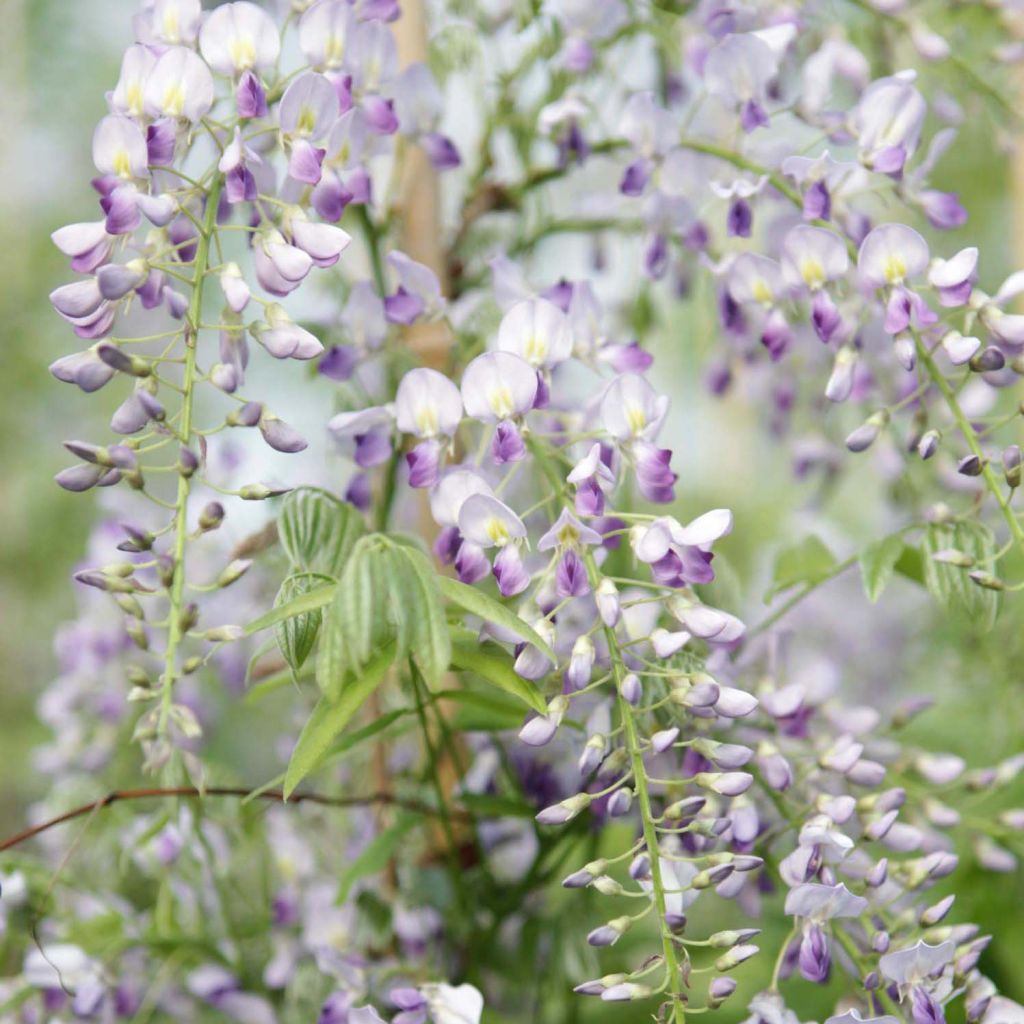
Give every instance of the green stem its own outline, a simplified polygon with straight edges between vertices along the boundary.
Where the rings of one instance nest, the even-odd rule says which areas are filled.
[[[360,226],[369,256],[374,282],[382,301],[387,293],[387,286],[386,279],[379,241],[379,232],[364,204],[356,207]]]
[[[998,505],[1009,528],[1011,536],[1020,551],[1024,555],[1024,530],[1013,511],[1008,497],[1004,493],[999,481],[985,457],[973,428],[963,411],[952,387],[944,376],[920,338],[915,336],[918,358],[930,378],[942,395],[957,426],[972,454],[978,458],[982,468],[981,475],[986,486]]]
[[[183,394],[181,415],[178,429],[182,442],[187,445],[191,440],[197,361],[197,350],[200,327],[204,285],[209,263],[210,245],[216,226],[216,218],[223,179],[218,175],[211,184],[193,266],[194,286],[186,315],[185,342],[186,347],[182,389]],[[187,507],[191,488],[189,476],[181,474],[178,479],[174,516],[173,575],[168,591],[168,631],[163,684],[157,732],[160,737],[166,735],[176,674],[177,653],[183,636],[181,625],[182,598],[185,581],[185,550],[188,533],[187,522]]]

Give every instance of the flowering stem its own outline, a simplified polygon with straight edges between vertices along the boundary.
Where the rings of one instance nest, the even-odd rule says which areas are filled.
[[[684,1024],[685,1018],[681,975],[674,940],[666,925],[666,912],[665,889],[662,880],[658,839],[640,742],[630,705],[621,695],[620,683],[626,672],[614,629],[606,625],[603,629],[613,666],[618,708],[623,727],[641,818],[645,845],[650,863],[651,878],[654,902],[657,911],[668,985],[672,998],[672,1008],[669,1020],[673,1024]],[[588,551],[585,557],[592,588],[596,589],[601,578],[592,554]]]
[[[182,388],[182,410],[178,431],[183,444],[188,445],[191,439],[198,343],[204,286],[208,268],[211,240],[215,230],[218,205],[223,179],[218,175],[211,184],[193,265],[194,285],[186,317],[185,344],[186,348]],[[161,736],[166,734],[175,679],[177,651],[183,636],[181,624],[182,598],[185,579],[185,551],[187,536],[187,507],[191,489],[189,475],[181,473],[178,479],[177,493],[174,512],[175,536],[173,554],[173,573],[168,592],[168,630],[163,687],[157,733]]]
[[[986,486],[998,505],[1009,528],[1011,536],[1022,554],[1024,554],[1024,532],[1011,507],[1009,498],[1005,495],[979,444],[974,430],[959,404],[955,392],[938,367],[927,348],[919,337],[915,336],[918,357],[925,370],[942,395],[957,426],[973,455],[977,457],[981,466],[981,474]]]

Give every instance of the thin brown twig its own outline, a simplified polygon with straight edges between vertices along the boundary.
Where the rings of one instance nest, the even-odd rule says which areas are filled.
[[[57,826],[124,801],[173,797],[200,799],[207,797],[245,798],[252,796],[252,790],[244,787],[208,787],[203,790],[193,787],[156,787],[113,791],[94,801],[84,804],[22,831],[0,843],[0,853],[8,850]],[[256,798],[279,803],[309,803],[333,807],[365,806],[385,803],[426,815],[437,815],[437,809],[417,800],[403,798],[390,793],[377,793],[351,797],[331,796],[314,792],[296,792],[286,798],[281,790],[267,790],[255,794]],[[460,815],[467,812],[455,811]]]

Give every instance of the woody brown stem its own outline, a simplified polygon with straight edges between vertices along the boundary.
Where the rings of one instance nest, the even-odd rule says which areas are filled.
[[[284,804],[311,803],[324,806],[343,808],[348,807],[387,804],[425,815],[435,816],[438,812],[428,805],[415,800],[398,797],[391,793],[377,793],[352,797],[336,797],[315,792],[296,792],[286,798],[280,790],[268,790],[255,793],[244,787],[208,787],[203,790],[193,787],[155,787],[113,791],[94,801],[84,804],[22,831],[0,843],[0,853],[8,850],[55,827],[121,802],[172,797],[191,799],[204,799],[208,797],[252,798]],[[448,810],[453,813],[463,816],[465,812]]]

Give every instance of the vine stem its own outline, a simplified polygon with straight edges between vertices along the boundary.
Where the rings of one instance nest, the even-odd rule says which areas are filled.
[[[684,1024],[685,1016],[680,967],[673,938],[666,925],[666,910],[665,889],[662,877],[658,841],[641,747],[631,707],[621,695],[620,683],[625,673],[625,668],[614,629],[604,625],[603,630],[613,664],[617,702],[632,770],[634,785],[640,810],[644,840],[649,860],[654,901],[659,917],[659,929],[669,988],[672,998],[672,1011],[669,1019],[672,1024]],[[587,551],[585,558],[592,587],[596,590],[601,577],[592,555]]]
[[[216,226],[216,218],[223,178],[219,175],[214,178],[208,194],[202,227],[193,264],[194,285],[186,317],[185,344],[186,348],[182,387],[183,395],[179,431],[182,442],[187,445],[191,441],[198,344],[204,286],[208,268],[211,242]],[[162,736],[166,734],[176,673],[177,651],[183,635],[181,624],[181,606],[185,580],[185,550],[188,532],[187,507],[191,489],[190,478],[182,472],[178,478],[174,516],[175,532],[173,555],[173,574],[168,593],[169,604],[167,645],[165,659],[164,679],[157,733]]]
[[[1011,536],[1022,554],[1024,554],[1024,531],[985,456],[977,439],[974,429],[964,413],[951,386],[944,376],[920,338],[914,335],[919,360],[930,378],[942,395],[959,430],[973,455],[979,459],[982,479],[998,505],[1009,528]]]
[[[254,791],[245,787],[208,787],[204,789],[184,786],[144,788],[113,791],[98,799],[75,808],[15,834],[0,844],[0,852],[4,852],[60,825],[96,812],[121,802],[166,798],[204,799],[208,797],[222,797],[244,799],[256,798],[288,806],[302,802],[340,808],[378,804],[388,804],[426,815],[437,815],[436,810],[425,804],[386,792],[350,797],[336,797],[315,792],[304,791],[290,794],[286,800],[282,790]]]

